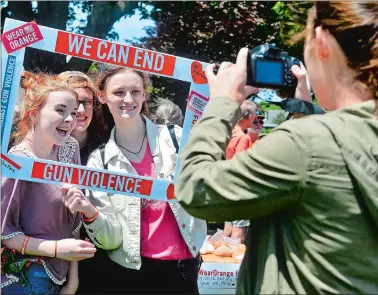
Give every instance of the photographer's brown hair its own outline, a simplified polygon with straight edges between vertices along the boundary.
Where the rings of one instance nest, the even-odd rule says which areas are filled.
[[[368,89],[374,99],[378,100],[378,2],[334,2],[316,1],[308,16],[307,26],[304,32],[293,38],[295,42],[301,38],[310,36],[314,37],[316,27],[320,26],[331,34],[337,41],[347,60],[347,66],[356,72],[355,80],[361,84],[365,89]]]

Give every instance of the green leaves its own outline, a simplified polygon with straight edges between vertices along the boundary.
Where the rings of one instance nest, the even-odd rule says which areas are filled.
[[[9,263],[9,268],[11,272],[15,273],[19,273],[21,271],[14,265],[16,264],[12,263],[10,265]]]
[[[5,272],[3,273],[14,274],[21,279],[20,280],[19,282],[23,287],[27,286],[28,282],[27,278],[26,280],[26,275],[28,271],[28,268],[31,263],[31,261],[27,258],[23,258],[19,261],[17,261],[15,254],[16,252],[14,250],[12,251],[8,249],[4,248],[1,255],[1,259],[2,269]]]
[[[20,264],[19,268],[23,268],[28,261],[28,259],[22,259],[22,260]]]
[[[268,103],[268,102],[263,101],[260,103],[259,104],[262,111],[277,110],[282,110],[279,106]]]
[[[291,42],[292,37],[302,32],[305,28],[308,13],[314,2],[307,1],[295,2],[278,1],[274,6],[272,10],[276,13],[277,17],[280,22],[279,32],[282,46],[287,48],[288,52],[297,57],[303,60],[302,56],[303,52],[303,43],[295,44]]]
[[[157,25],[155,30],[146,31],[148,37],[142,39],[134,45],[170,54],[210,63],[214,62],[218,64],[223,61],[235,61],[239,49],[245,46],[252,48],[266,41],[273,42],[279,37],[279,25],[276,15],[272,10],[274,2],[226,1],[185,1],[157,1],[150,3],[153,7],[150,13],[151,19],[155,21]],[[188,95],[188,87],[183,87],[183,83],[166,79],[161,79],[151,76],[155,92],[158,96],[170,99],[177,104],[184,110],[186,105],[186,99]]]

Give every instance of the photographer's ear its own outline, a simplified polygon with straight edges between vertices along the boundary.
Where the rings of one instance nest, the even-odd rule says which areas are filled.
[[[323,61],[327,61],[329,57],[330,51],[328,39],[329,35],[329,32],[324,30],[319,26],[315,28],[315,35],[316,49],[316,53],[319,59]]]

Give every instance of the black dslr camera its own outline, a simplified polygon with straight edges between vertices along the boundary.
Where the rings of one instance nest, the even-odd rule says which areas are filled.
[[[281,51],[279,48],[272,44],[265,44],[256,47],[249,51],[247,62],[247,85],[263,88],[284,89],[295,89],[297,84],[297,80],[291,72],[291,68],[294,64],[300,66],[300,61],[293,57],[289,56],[287,52]]]

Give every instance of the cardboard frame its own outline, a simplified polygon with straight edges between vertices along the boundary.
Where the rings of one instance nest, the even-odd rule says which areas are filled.
[[[28,47],[77,57],[104,63],[127,67],[152,74],[191,83],[181,142],[181,150],[188,138],[191,127],[201,116],[209,96],[209,90],[204,70],[208,64],[197,61],[144,49],[72,33],[38,25],[34,22],[27,23],[12,19],[6,18],[2,38],[2,69],[1,116],[1,158],[2,176],[36,182],[55,184],[71,183],[78,187],[143,198],[171,202],[175,202],[173,184],[167,180],[143,177],[132,174],[116,173],[106,170],[91,169],[83,166],[17,156],[7,153],[19,88],[20,78],[23,67],[25,48]],[[63,170],[61,177],[53,178],[54,171]],[[178,161],[176,171],[180,169]]]

